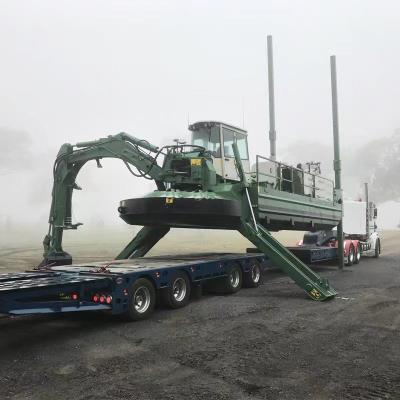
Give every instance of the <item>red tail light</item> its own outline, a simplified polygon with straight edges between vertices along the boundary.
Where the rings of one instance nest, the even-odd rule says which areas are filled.
[[[92,301],[96,303],[100,303],[105,304],[103,303],[110,304],[112,303],[112,296],[108,294],[100,293],[102,294],[94,294],[92,297]]]

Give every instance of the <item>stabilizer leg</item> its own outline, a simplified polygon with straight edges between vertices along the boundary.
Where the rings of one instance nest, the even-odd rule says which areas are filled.
[[[144,226],[137,234],[133,239],[121,252],[115,259],[124,259],[142,257],[157,243],[169,232],[170,228],[165,226]]]
[[[46,235],[43,241],[44,253],[42,262],[34,269],[41,269],[52,266],[68,265],[72,265],[72,256],[68,253],[63,250],[61,244],[63,232],[63,228],[59,228],[61,229],[54,230],[53,236],[50,235],[50,233]]]
[[[255,227],[252,223],[243,222],[240,233],[253,243],[260,251],[266,254],[273,263],[293,279],[298,286],[305,290],[310,297],[314,300],[321,301],[333,298],[337,293],[334,289],[330,287],[327,279],[322,278],[301,261],[285,247],[275,239],[272,236],[264,227],[259,224]]]

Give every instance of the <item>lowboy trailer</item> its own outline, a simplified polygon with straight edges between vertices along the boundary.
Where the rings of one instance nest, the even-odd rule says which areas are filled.
[[[104,310],[114,314],[120,314],[130,320],[141,320],[147,318],[152,312],[157,302],[161,302],[171,308],[180,308],[188,303],[192,294],[201,292],[202,286],[213,292],[229,294],[235,293],[243,287],[256,287],[260,284],[262,270],[267,264],[265,254],[199,254],[197,255],[162,256],[69,265],[48,267],[20,273],[0,274],[0,313],[14,315],[44,314]]]

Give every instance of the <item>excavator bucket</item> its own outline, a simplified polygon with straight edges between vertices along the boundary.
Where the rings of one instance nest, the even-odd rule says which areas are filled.
[[[254,225],[248,222],[243,222],[240,232],[262,252],[267,255],[274,265],[278,267],[293,279],[298,286],[305,290],[308,295],[314,300],[319,301],[327,300],[333,298],[337,293],[334,289],[330,287],[327,279],[322,278],[311,270],[308,266],[301,261],[278,241],[260,224]]]

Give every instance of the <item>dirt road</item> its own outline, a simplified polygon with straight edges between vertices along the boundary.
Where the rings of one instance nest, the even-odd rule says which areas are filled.
[[[157,310],[151,319],[143,322],[128,323],[100,314],[0,319],[0,399],[30,399],[83,399],[208,399],[400,399],[400,232],[384,232],[383,253],[380,259],[363,259],[360,265],[349,267],[340,273],[334,266],[321,266],[316,269],[340,292],[335,300],[323,303],[312,302],[285,276],[276,272],[267,272],[264,277],[265,284],[256,289],[244,289],[232,296],[204,296],[180,310]]]

